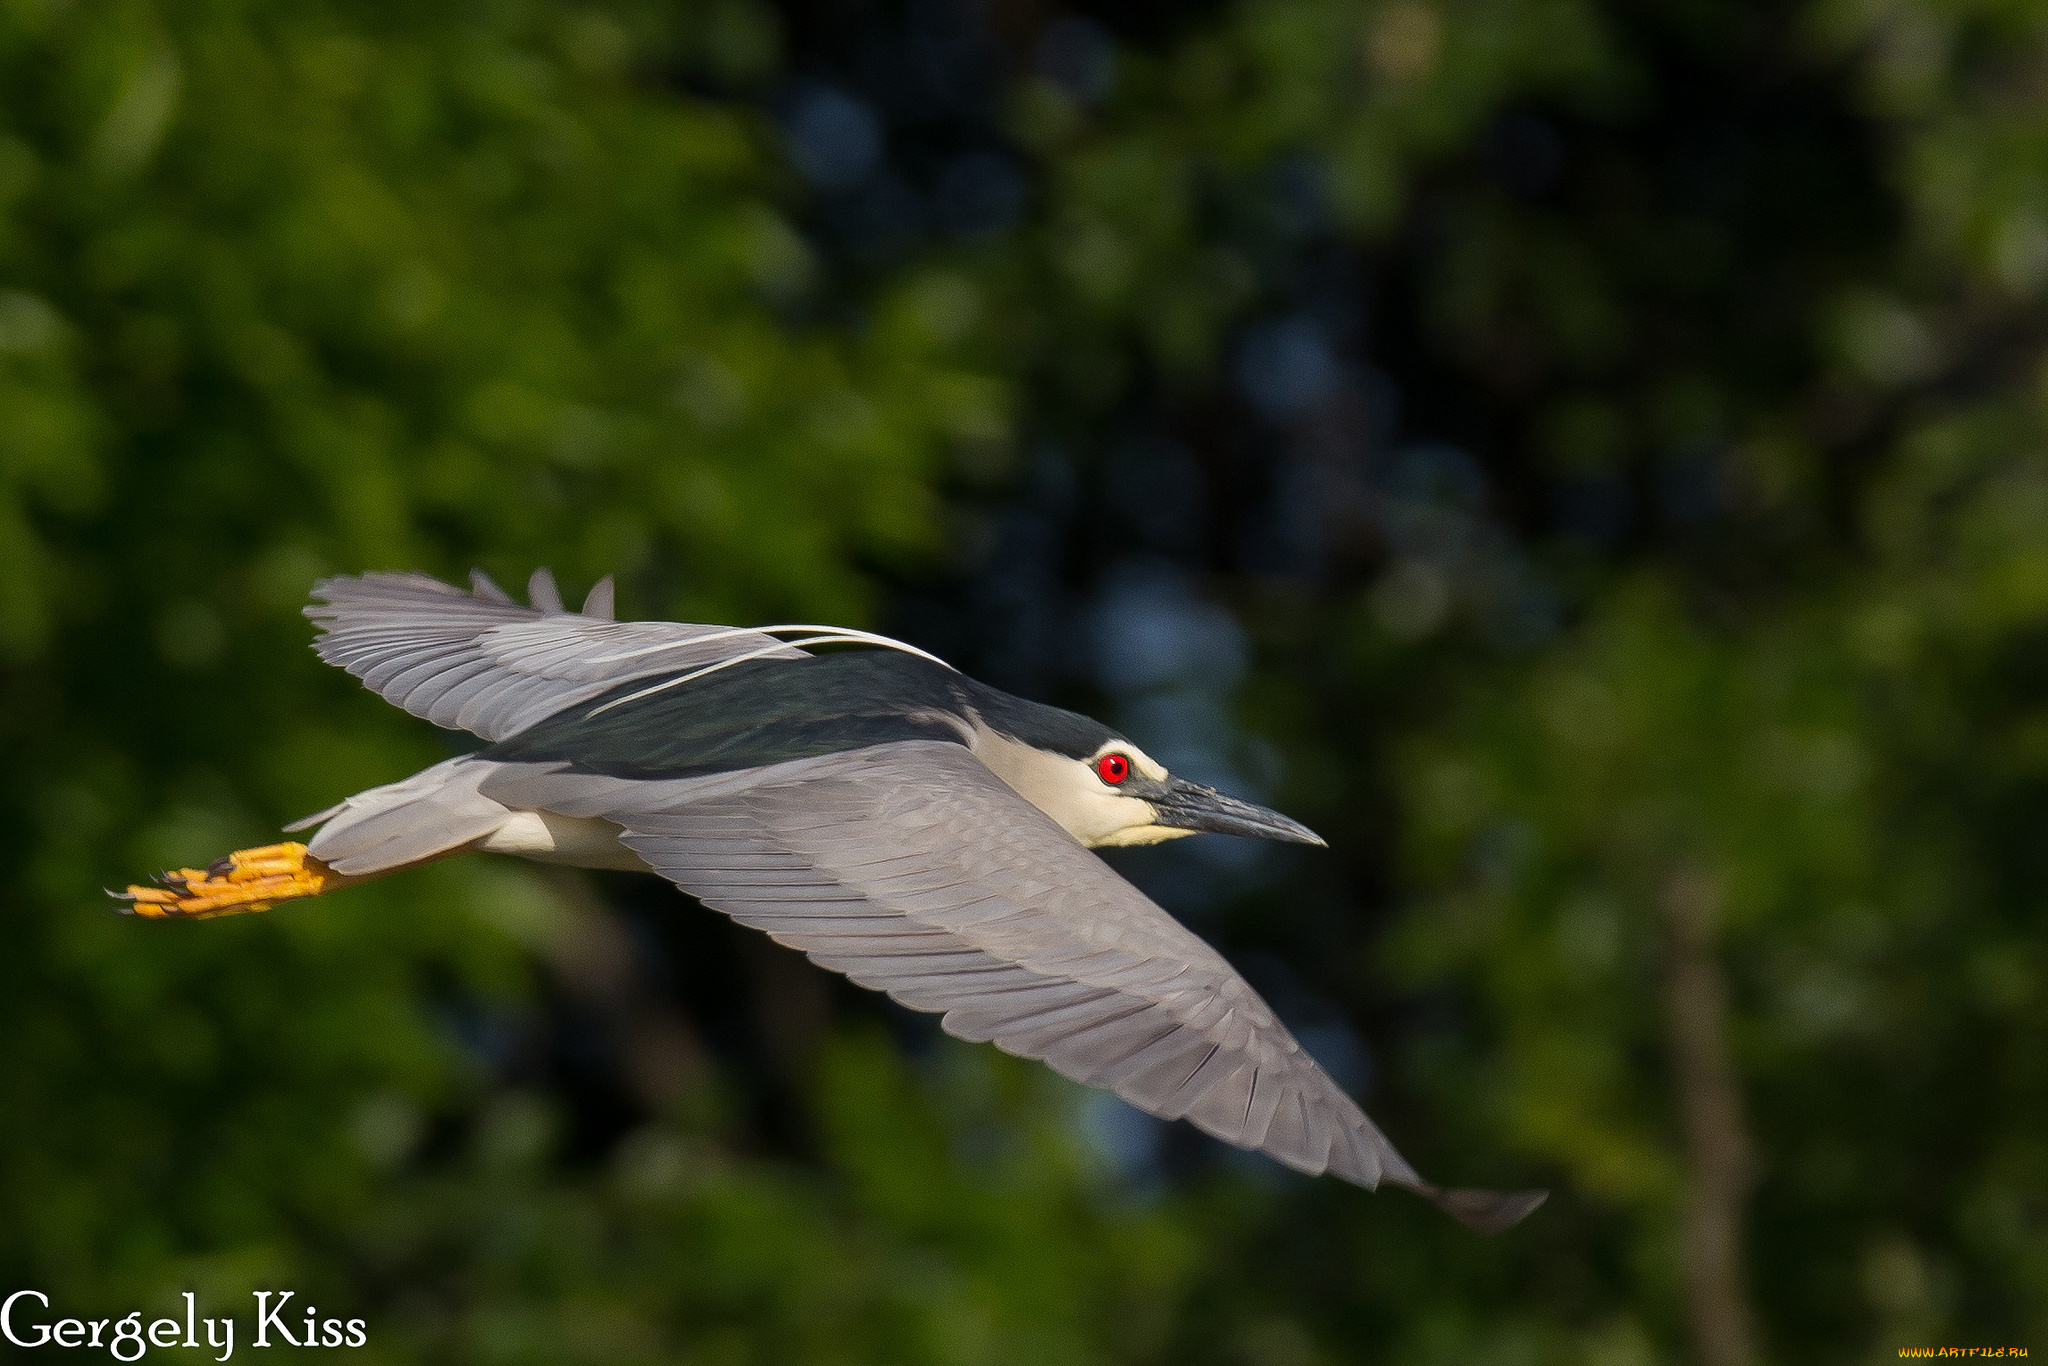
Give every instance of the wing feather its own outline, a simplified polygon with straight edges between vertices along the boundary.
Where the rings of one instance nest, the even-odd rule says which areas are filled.
[[[946,1031],[1040,1060],[1076,1080],[1106,1087],[1149,1114],[1189,1120],[1227,1142],[1262,1150],[1299,1171],[1330,1171],[1369,1188],[1384,1179],[1434,1194],[1353,1101],[1327,1076],[1231,965],[955,744],[911,741],[775,766],[747,785],[636,782],[581,774],[579,808],[621,824],[625,841],[653,867],[707,904],[912,1008],[941,1012]],[[506,787],[549,782],[547,775],[507,773]]]
[[[564,613],[565,609],[558,587],[551,571],[544,566],[533,571],[528,586],[529,600],[534,608],[547,615],[558,615]]]
[[[323,629],[314,647],[322,659],[343,668],[388,700],[437,725],[470,730],[489,740],[505,739],[545,717],[630,681],[704,666],[753,651],[774,658],[801,658],[802,652],[762,633],[708,625],[614,621],[609,579],[594,587],[582,613],[567,612],[551,573],[540,569],[529,584],[534,606],[520,606],[479,571],[468,593],[420,574],[378,573],[326,579],[317,584],[306,614]]]

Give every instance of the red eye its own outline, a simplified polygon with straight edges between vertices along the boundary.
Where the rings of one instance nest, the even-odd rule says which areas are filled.
[[[1130,774],[1130,761],[1124,754],[1112,752],[1104,755],[1099,759],[1096,766],[1100,777],[1106,784],[1119,785],[1126,781]]]

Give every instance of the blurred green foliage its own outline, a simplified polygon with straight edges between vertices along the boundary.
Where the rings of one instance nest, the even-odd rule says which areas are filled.
[[[1680,5],[1658,19],[1592,0],[1247,0],[1120,56],[1115,95],[1097,107],[1027,74],[1003,96],[1010,134],[1035,157],[1040,199],[1018,230],[880,271],[850,323],[830,309],[767,118],[742,100],[681,92],[773,73],[776,24],[749,6],[10,4],[0,5],[0,690],[13,780],[0,795],[9,878],[0,984],[0,1279],[97,1312],[281,1285],[372,1322],[371,1361],[1647,1361],[1700,1359],[1689,1213],[1703,1170],[1674,1020],[1686,963],[1709,970],[1736,1092],[1744,1299],[1763,1358],[1876,1361],[1914,1343],[2048,1343],[2048,1108],[2041,915],[2048,786],[2048,380],[2039,319],[2048,282],[2048,13],[2016,1]],[[277,823],[439,757],[431,735],[312,661],[295,609],[317,574],[376,567],[623,575],[629,611],[691,619],[861,620],[879,601],[870,571],[911,572],[943,551],[946,497],[1003,469],[1014,431],[1089,432],[1145,391],[1199,414],[1262,287],[1255,221],[1283,159],[1313,159],[1339,232],[1403,265],[1432,365],[1499,416],[1494,436],[1541,489],[1592,473],[1656,482],[1705,441],[1728,451],[1729,515],[1628,557],[1544,552],[1569,594],[1567,628],[1519,652],[1473,646],[1489,589],[1412,563],[1323,602],[1230,585],[1259,654],[1244,694],[1319,829],[1397,842],[1399,919],[1353,970],[1360,995],[1455,1002],[1398,1042],[1398,1135],[1424,1168],[1490,1180],[1515,1165],[1560,1187],[1551,1208],[1497,1244],[1327,1182],[1131,1194],[1075,1142],[1071,1088],[964,1047],[907,1060],[875,1034],[836,1033],[814,1064],[815,1161],[754,1153],[702,1082],[595,1160],[570,1159],[556,1100],[497,1082],[441,1011],[450,997],[522,1009],[599,933],[600,904],[527,870],[455,862],[297,911],[193,929],[111,918],[93,889],[267,839]],[[1824,94],[1841,140],[1774,145],[1767,201],[1731,213],[1658,197],[1617,148],[1656,114],[1650,45],[1725,76],[1759,53]],[[1577,195],[1517,198],[1455,169],[1500,114],[1536,103],[1612,134]],[[1830,157],[1860,145],[1872,178]]]
[[[1533,502],[1591,474],[1657,488],[1703,448],[1729,451],[1710,536],[1683,524],[1618,564],[1554,543],[1545,569],[1569,587],[1572,627],[1530,656],[1412,645],[1446,616],[1476,622],[1497,606],[1485,564],[1404,563],[1345,601],[1304,603],[1255,584],[1236,589],[1267,660],[1252,689],[1304,786],[1338,789],[1316,827],[1341,832],[1360,810],[1359,769],[1383,774],[1401,830],[1409,910],[1375,951],[1411,993],[1454,993],[1466,1013],[1411,1038],[1405,1074],[1462,1133],[1506,1135],[1565,1192],[1516,1238],[1519,1290],[1488,1301],[1497,1271],[1448,1241],[1430,1244],[1432,1268],[1458,1267],[1463,1295],[1390,1273],[1343,1311],[1300,1291],[1332,1329],[1369,1312],[1384,1360],[1757,1360],[1704,1343],[1689,1200],[1701,1181],[1675,1022],[1688,957],[1706,950],[1738,1100],[1723,1192],[1749,1216],[1737,1291],[1762,1357],[1874,1361],[1918,1342],[2037,1342],[2048,1323],[2048,1074],[2041,1056],[2045,653],[2048,643],[2048,376],[2040,323],[2048,281],[2048,108],[2041,97],[2048,15],[2035,5],[1602,6],[1247,4],[1136,73],[1111,111],[1090,122],[1045,84],[1018,95],[1018,127],[1053,159],[1051,198],[1025,246],[992,267],[1014,287],[1009,362],[1071,429],[1113,414],[1131,385],[1165,384],[1197,415],[1219,368],[1219,321],[1254,298],[1260,235],[1230,224],[1272,198],[1275,156],[1317,156],[1335,214],[1403,267],[1435,366],[1491,411],[1488,435]],[[1575,120],[1575,183],[1554,195],[1523,195],[1452,167],[1497,113],[1536,106]],[[1660,189],[1640,147],[1688,95],[1763,105],[1751,144],[1700,148]],[[1310,1254],[1232,1269],[1276,1296],[1315,1280]],[[1362,737],[1353,715],[1378,706],[1400,719]],[[1693,74],[1683,93],[1648,89],[1652,70]],[[1775,91],[1802,83],[1832,103],[1803,108]],[[1339,685],[1326,682],[1332,642],[1354,662]],[[1735,161],[1762,194],[1731,196]],[[1488,1160],[1460,1138],[1466,1171]]]

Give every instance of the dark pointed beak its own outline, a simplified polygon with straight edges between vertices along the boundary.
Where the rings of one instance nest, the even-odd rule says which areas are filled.
[[[1212,788],[1169,777],[1164,793],[1150,797],[1159,825],[1194,831],[1221,833],[1322,846],[1327,843],[1307,827],[1277,812],[1238,800]]]

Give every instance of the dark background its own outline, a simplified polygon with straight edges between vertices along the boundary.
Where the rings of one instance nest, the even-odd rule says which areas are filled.
[[[1896,1359],[1899,1347],[2048,1341],[2048,962],[2040,930],[2048,788],[2048,15],[2032,4],[1267,0],[1239,5],[836,4],[15,4],[0,8],[0,719],[8,754],[0,924],[0,1286],[40,1288],[77,1316],[174,1313],[181,1290],[247,1320],[250,1289],[280,1287],[371,1325],[362,1361],[1739,1363]],[[1004,688],[1102,715],[1176,770],[1282,808],[1329,838],[1328,852],[1204,837],[1113,861],[1232,958],[1427,1175],[1555,1192],[1523,1228],[1481,1241],[1416,1200],[1297,1177],[901,1013],[648,880],[462,859],[260,917],[167,927],[111,917],[97,889],[273,839],[277,825],[459,748],[313,660],[297,607],[323,572],[486,567],[510,585],[546,562],[572,592],[616,572],[626,616],[863,624],[893,632]]]

